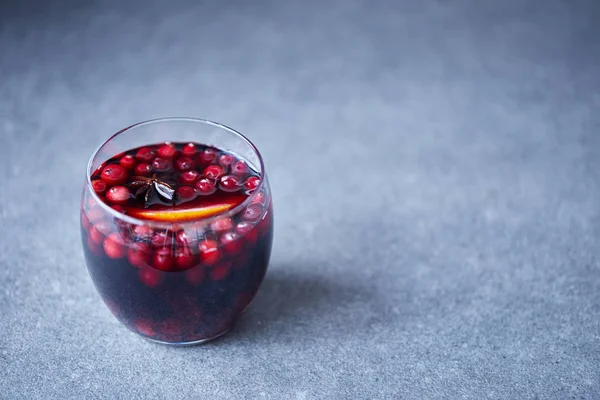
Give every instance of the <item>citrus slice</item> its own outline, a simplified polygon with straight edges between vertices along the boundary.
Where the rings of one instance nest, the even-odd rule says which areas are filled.
[[[215,204],[198,207],[178,209],[153,210],[134,208],[127,208],[125,213],[131,216],[137,218],[156,221],[173,222],[181,222],[202,219],[210,217],[226,211],[236,206],[240,202],[223,202]]]

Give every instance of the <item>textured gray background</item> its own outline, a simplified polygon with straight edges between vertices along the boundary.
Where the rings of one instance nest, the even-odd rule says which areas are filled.
[[[295,399],[600,398],[600,26],[599,1],[386,0],[282,1],[95,2],[66,1],[53,5],[14,1],[0,7],[0,231],[0,398],[248,398]],[[199,116],[222,121],[248,134],[263,151],[275,196],[276,236],[271,268],[255,304],[231,334],[204,347],[177,349],[148,343],[122,328],[102,305],[85,270],[78,230],[78,201],[86,163],[93,149],[112,132],[141,119],[173,115]]]

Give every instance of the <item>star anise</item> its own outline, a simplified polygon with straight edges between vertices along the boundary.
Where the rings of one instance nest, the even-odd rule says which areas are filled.
[[[134,176],[132,182],[128,185],[129,187],[137,198],[143,197],[145,208],[149,207],[154,204],[173,205],[174,203],[176,184],[173,180],[160,177],[155,173],[152,177]]]

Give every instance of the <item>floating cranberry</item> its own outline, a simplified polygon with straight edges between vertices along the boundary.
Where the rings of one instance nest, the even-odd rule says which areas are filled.
[[[196,152],[196,147],[194,143],[189,143],[183,146],[181,151],[184,155],[189,157],[193,156]]]
[[[150,164],[146,163],[141,163],[137,165],[136,165],[134,169],[134,174],[138,176],[149,176],[152,172],[152,168]]]
[[[234,162],[235,158],[230,154],[225,153],[219,156],[219,163],[226,168],[228,167]]]
[[[229,263],[222,263],[218,265],[211,269],[210,274],[210,278],[213,280],[221,280],[225,278],[226,278],[229,273],[231,268],[231,264]]]
[[[200,258],[201,262],[206,265],[213,265],[219,260],[220,256],[217,242],[213,240],[205,240],[200,243],[199,248]]]
[[[143,335],[148,336],[154,336],[155,334],[154,328],[152,323],[148,321],[144,320],[138,320],[134,322],[134,327],[136,331]]]
[[[108,188],[108,186],[106,182],[100,179],[96,179],[91,182],[93,190],[98,194],[102,194],[105,193]]]
[[[210,195],[216,192],[217,189],[215,183],[211,180],[207,178],[202,178],[197,182],[195,186],[198,192],[198,194],[206,196],[206,195]]]
[[[262,191],[261,191],[254,194],[251,200],[251,203],[260,204],[264,205],[265,203],[266,197],[264,192]]]
[[[126,204],[129,199],[131,195],[127,187],[123,186],[114,186],[107,191],[106,198],[109,202],[116,204]]]
[[[105,214],[103,210],[97,207],[96,207],[87,211],[87,216],[90,222],[95,224],[99,222],[104,218]]]
[[[175,168],[179,171],[186,171],[191,169],[194,168],[195,164],[192,158],[186,156],[182,156],[175,161]]]
[[[110,230],[108,225],[105,221],[100,221],[92,226],[89,233],[90,237],[94,243],[98,245],[102,245],[106,236]]]
[[[158,231],[160,232],[155,232],[153,236],[152,235],[151,243],[152,247],[156,248],[165,247],[172,247],[173,243],[173,236],[171,232],[169,231]]]
[[[149,266],[152,256],[152,250],[150,245],[144,242],[133,242],[130,246],[127,252],[127,258],[131,265],[137,268],[143,268]]]
[[[240,177],[236,175],[225,175],[220,178],[220,183],[219,188],[224,191],[227,192],[234,192],[240,189],[242,184],[242,181]]]
[[[240,221],[236,226],[235,230],[238,235],[242,237],[251,244],[255,243],[258,237],[257,229],[254,229],[254,224],[248,221]]]
[[[103,247],[106,254],[109,258],[114,259],[119,259],[125,257],[126,253],[126,247],[122,237],[119,233],[113,232],[104,240]]]
[[[128,173],[127,169],[118,164],[110,164],[103,168],[101,175],[101,179],[110,185],[119,185],[123,184],[127,181],[128,177]]]
[[[196,246],[194,242],[198,240],[194,233],[191,233],[184,230],[181,230],[177,232],[175,236],[175,240],[176,246],[181,247],[189,247],[192,245]]]
[[[183,184],[186,184],[191,185],[195,183],[199,180],[201,176],[200,173],[195,170],[189,170],[181,173],[179,177],[179,182]]]
[[[156,152],[150,148],[148,147],[144,147],[140,149],[137,152],[135,157],[142,162],[146,163],[150,163],[155,157],[156,156]]]
[[[89,235],[87,239],[87,244],[88,248],[94,255],[98,256],[98,257],[103,255],[103,253],[102,246],[98,244],[93,240],[91,235]]]
[[[154,267],[160,270],[167,271],[171,270],[174,265],[174,261],[171,247],[162,247],[155,251],[153,258],[153,263]]]
[[[82,228],[87,232],[90,226],[90,222],[88,218],[85,213],[85,212],[82,211],[80,215],[80,220]]]
[[[222,233],[231,230],[233,227],[233,221],[229,218],[220,218],[210,224],[212,230],[217,233]]]
[[[172,168],[171,167],[171,161],[165,158],[157,157],[152,162],[152,169],[158,172],[163,172],[167,171]]]
[[[154,268],[148,267],[140,269],[139,274],[140,279],[142,283],[149,287],[153,288],[159,285],[162,281],[162,273]]]
[[[206,275],[206,270],[207,269],[202,266],[198,266],[198,267],[190,269],[185,273],[186,279],[189,283],[196,286],[201,284],[204,280]]]
[[[196,258],[191,252],[189,247],[178,247],[175,252],[175,264],[178,270],[185,270],[190,268],[197,264]]]
[[[205,176],[210,179],[217,179],[224,175],[225,174],[225,170],[222,166],[214,164],[210,165],[204,169],[203,174]]]
[[[257,221],[261,217],[263,213],[263,209],[261,205],[259,204],[253,203],[255,204],[250,204],[244,211],[242,214],[242,218],[245,220],[252,221]]]
[[[193,187],[189,186],[181,186],[176,189],[176,204],[179,204],[190,201],[196,198],[197,197],[197,193],[195,189]]]
[[[126,155],[122,157],[121,156],[120,162],[119,160],[120,165],[128,169],[130,169],[134,168],[136,164],[136,160],[134,156],[130,155]]]
[[[135,237],[139,239],[140,240],[146,240],[150,239],[153,235],[154,233],[152,228],[148,226],[140,225],[138,225],[133,228]]]
[[[260,178],[256,176],[250,176],[244,183],[244,188],[248,190],[249,191],[255,190],[259,185],[260,183]]]
[[[167,143],[159,148],[157,153],[159,157],[163,158],[164,159],[171,159],[176,155],[177,151],[176,147],[173,145],[169,143]]]
[[[233,164],[231,168],[231,172],[237,175],[242,176],[243,176],[249,173],[249,168],[245,162],[240,160],[238,160]]]
[[[241,242],[237,233],[231,232],[227,232],[221,236],[221,243],[226,251],[232,254],[238,253],[241,249]]]
[[[202,165],[206,165],[211,163],[215,160],[217,155],[217,151],[213,148],[207,148],[198,154],[197,159],[198,164]]]

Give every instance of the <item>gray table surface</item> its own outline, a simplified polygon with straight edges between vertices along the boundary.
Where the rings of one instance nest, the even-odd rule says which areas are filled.
[[[0,230],[0,399],[83,398],[363,399],[372,398],[443,399],[600,398],[600,68],[600,4],[596,1],[432,1],[292,1],[82,2],[71,0],[52,6],[44,2],[3,2],[0,9]],[[200,116],[224,122],[249,135],[265,155],[276,207],[276,235],[270,271],[254,304],[231,334],[206,346],[181,349],[152,344],[125,330],[102,305],[85,268],[78,231],[79,196],[86,163],[93,149],[113,132],[135,121],[170,115]]]

